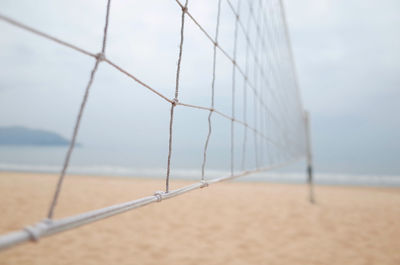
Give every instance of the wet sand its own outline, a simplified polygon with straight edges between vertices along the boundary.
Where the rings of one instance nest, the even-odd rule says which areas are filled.
[[[307,188],[303,185],[261,183],[227,182],[209,186],[172,199],[160,202],[50,237],[41,239],[38,243],[26,243],[0,253],[0,264],[39,264],[43,265],[70,264],[284,264],[400,264],[400,188],[343,187],[335,186],[319,186],[315,188],[317,204],[312,205],[307,202]],[[164,180],[156,180],[79,176],[67,176],[55,214],[55,219],[150,195],[164,186]],[[0,234],[19,229],[42,220],[46,214],[56,182],[56,176],[46,174],[8,173],[2,172],[0,176]],[[172,181],[172,189],[191,183],[182,181]]]

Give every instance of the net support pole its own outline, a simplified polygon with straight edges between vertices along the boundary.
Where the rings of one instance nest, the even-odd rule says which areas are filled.
[[[315,203],[313,186],[314,186],[313,171],[313,164],[312,151],[311,142],[310,123],[310,119],[309,114],[306,110],[305,112],[304,119],[305,119],[305,123],[306,151],[307,173],[307,182],[309,189],[309,199],[310,203],[314,204]]]

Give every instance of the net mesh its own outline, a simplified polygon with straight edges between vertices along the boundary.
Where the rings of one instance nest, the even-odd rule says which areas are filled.
[[[55,192],[51,202],[47,218],[52,220],[56,205],[75,145],[81,121],[99,65],[107,64],[151,92],[161,100],[170,105],[168,140],[168,153],[166,165],[166,183],[164,191],[154,194],[156,201],[183,193],[169,190],[169,183],[174,153],[174,116],[183,108],[195,109],[199,111],[208,112],[207,121],[207,133],[203,139],[203,152],[198,185],[184,190],[184,192],[213,183],[270,169],[279,166],[286,165],[306,155],[306,144],[304,114],[299,91],[283,5],[280,0],[219,0],[213,2],[217,11],[214,18],[205,27],[195,16],[197,3],[192,10],[191,1],[176,0],[176,6],[180,11],[178,54],[173,98],[168,97],[155,87],[149,85],[149,80],[143,80],[115,62],[107,56],[107,38],[109,22],[113,16],[111,0],[108,0],[105,9],[105,20],[101,50],[97,52],[89,51],[4,15],[0,14],[0,20],[66,47],[93,58],[94,62],[74,126],[69,148],[66,154]],[[212,52],[212,70],[209,74],[209,87],[203,89],[210,90],[208,104],[202,105],[181,101],[179,92],[182,88],[180,84],[183,69],[196,66],[185,64],[185,41],[189,38],[186,26],[188,23],[206,39]],[[207,177],[208,150],[210,141],[213,137],[213,129],[216,125],[216,116],[229,121],[229,145],[230,175],[217,178]],[[228,62],[230,79],[228,94],[221,96],[216,85],[218,64]],[[229,25],[221,23],[221,12],[230,15],[232,21]],[[216,101],[221,102],[227,107],[221,108],[217,106]],[[225,32],[232,32],[231,37],[224,37]],[[213,30],[208,30],[211,23]]]

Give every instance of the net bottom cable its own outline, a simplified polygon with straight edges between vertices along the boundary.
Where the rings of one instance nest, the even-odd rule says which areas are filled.
[[[268,167],[241,172],[240,174],[226,176],[198,182],[178,189],[172,190],[168,193],[162,192],[157,192],[153,195],[103,208],[64,218],[56,220],[52,220],[46,219],[32,226],[29,226],[21,230],[13,232],[0,236],[0,251],[1,251],[18,244],[29,241],[38,241],[40,238],[49,236],[87,224],[128,211],[145,206],[152,203],[175,197],[196,189],[203,188],[215,183],[226,181],[252,174],[259,173],[283,167],[296,162],[304,158],[304,154],[288,162],[272,165]]]

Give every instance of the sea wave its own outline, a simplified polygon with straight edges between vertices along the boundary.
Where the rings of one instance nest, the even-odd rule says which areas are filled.
[[[164,178],[166,174],[166,168],[138,168],[110,165],[71,165],[68,169],[69,174],[93,175],[108,176],[141,177]],[[314,179],[315,184],[326,185],[346,185],[369,186],[400,186],[400,176],[376,175],[354,175],[346,174],[316,173]],[[271,172],[264,172],[246,176],[238,179],[240,181],[264,181],[284,183],[306,183],[306,177],[305,173]],[[0,171],[30,172],[41,173],[58,173],[61,169],[61,165],[29,164],[5,163],[0,163]],[[195,169],[175,168],[171,170],[171,178],[176,179],[196,180],[201,178],[201,169]],[[230,175],[229,171],[213,169],[215,170],[207,170],[206,179]]]

